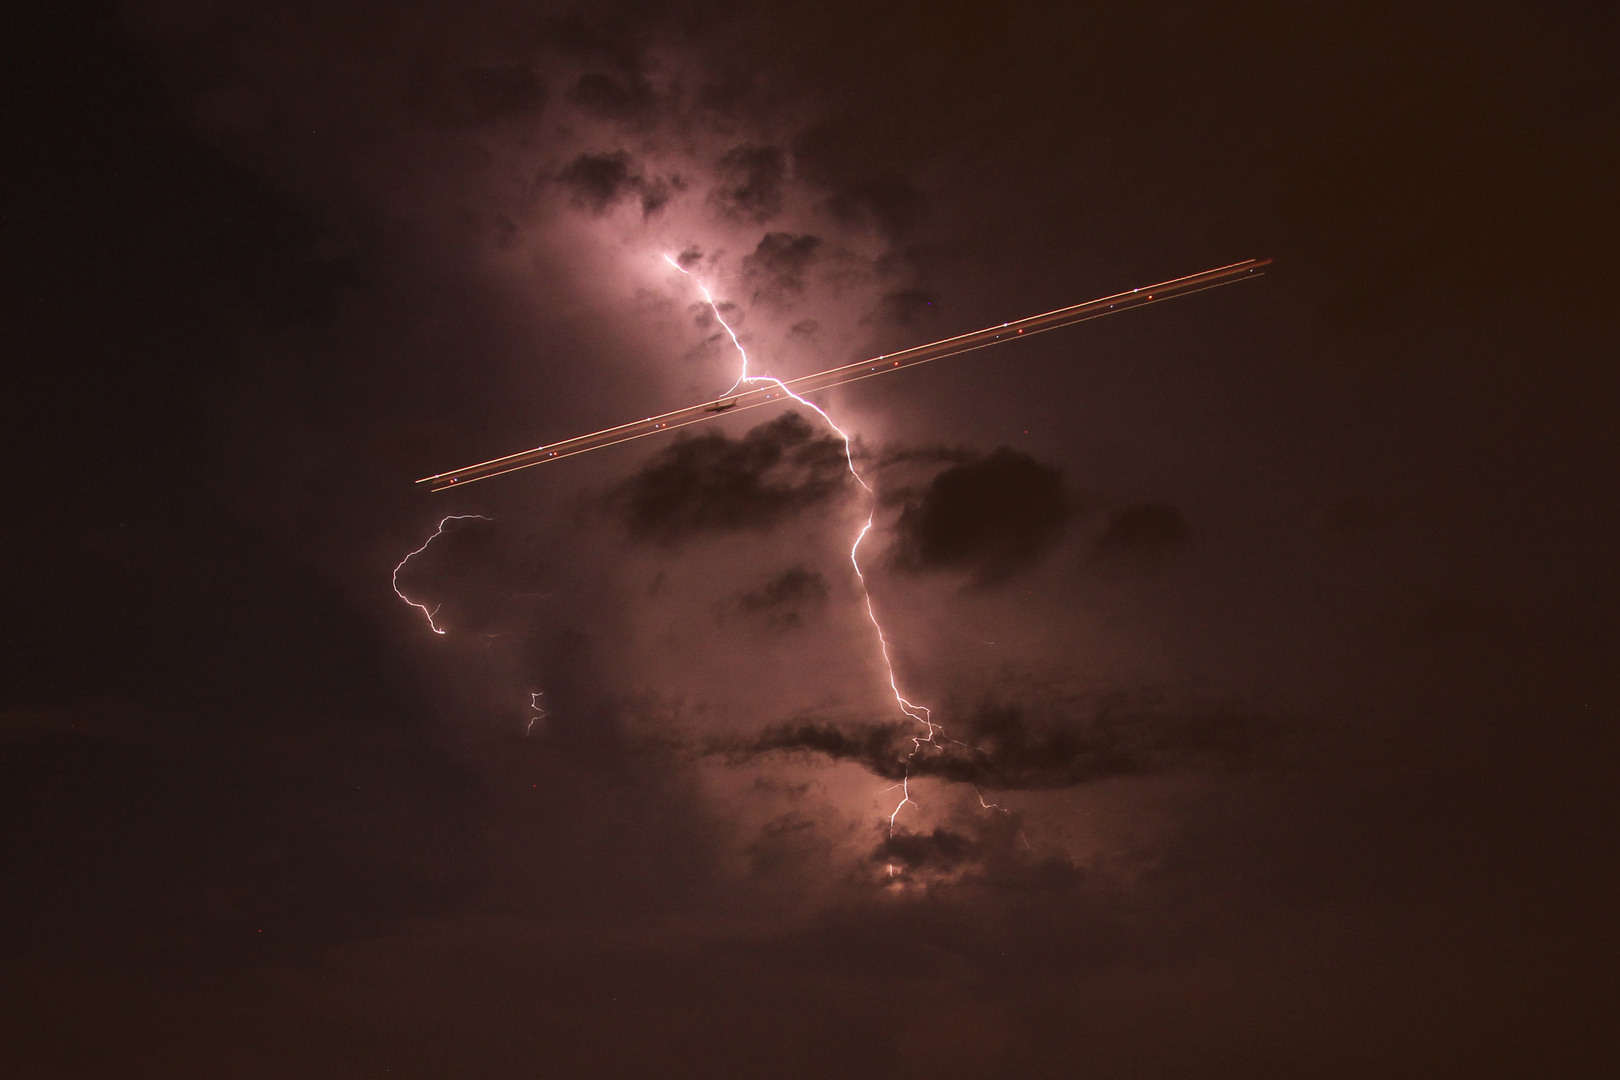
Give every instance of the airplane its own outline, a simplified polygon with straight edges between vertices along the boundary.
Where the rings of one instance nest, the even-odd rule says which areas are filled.
[[[1004,341],[1017,340],[1098,317],[1260,276],[1272,260],[1251,259],[1039,314],[782,382],[758,380],[751,390],[732,389],[730,399],[715,400],[535,448],[419,480],[433,491],[442,491],[545,462],[679,428],[734,409],[750,409],[805,395],[937,359],[970,353]]]

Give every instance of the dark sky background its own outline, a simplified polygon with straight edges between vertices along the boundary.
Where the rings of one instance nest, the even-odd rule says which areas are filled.
[[[8,491],[0,742],[0,1071],[8,1077],[1589,1077],[1612,1069],[1617,658],[1617,22],[1604,5],[1532,4],[614,3],[141,0],[37,5],[6,32],[1,345]],[[853,483],[820,416],[766,409],[433,496],[414,478],[713,397],[736,378],[737,354],[670,255],[685,253],[762,370],[790,376],[1253,256],[1277,259],[1266,278],[824,394],[874,494]],[[875,507],[861,559],[903,694],[930,707],[949,738],[910,759],[910,798],[889,825],[918,726],[893,701],[848,546]]]

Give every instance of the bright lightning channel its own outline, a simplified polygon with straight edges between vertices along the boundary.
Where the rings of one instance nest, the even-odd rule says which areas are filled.
[[[393,589],[403,602],[422,611],[432,632],[441,636],[447,632],[435,622],[435,617],[442,604],[430,609],[424,604],[413,600],[400,589],[398,579],[400,573],[410,560],[424,551],[437,539],[443,535],[446,525],[452,521],[475,519],[489,521],[494,520],[481,514],[467,514],[463,515],[448,515],[440,521],[434,533],[418,548],[407,554],[394,568],[392,576]]]
[[[851,437],[821,407],[793,392],[782,380],[769,376],[751,374],[749,358],[739,337],[721,313],[720,308],[706,284],[666,253],[664,260],[693,282],[734,346],[741,360],[741,372],[724,397],[728,397],[740,387],[764,384],[776,387],[781,393],[816,413],[841,440],[850,474],[871,498],[867,517],[850,547],[850,561],[860,587],[866,613],[874,629],[889,687],[901,712],[922,725],[923,733],[912,738],[913,750],[906,758],[906,772],[899,786],[903,795],[889,816],[889,833],[892,837],[898,815],[907,805],[919,806],[909,793],[909,769],[911,760],[927,745],[934,744],[942,726],[932,721],[930,709],[906,698],[899,687],[887,636],[877,616],[872,596],[859,560],[860,546],[874,525],[876,504],[875,491],[863,478],[854,462]],[[891,863],[888,873],[893,876],[894,869]]]

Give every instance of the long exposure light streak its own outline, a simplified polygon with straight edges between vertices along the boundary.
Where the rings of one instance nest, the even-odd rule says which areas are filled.
[[[751,387],[748,379],[739,379],[725,395],[701,404],[434,475],[416,481],[437,492],[596,449],[674,430],[728,413],[767,405],[791,398],[808,405],[802,395],[908,368],[926,362],[967,353],[1100,317],[1239,282],[1262,274],[1270,259],[1252,259],[1128,291],[791,380],[759,379]]]

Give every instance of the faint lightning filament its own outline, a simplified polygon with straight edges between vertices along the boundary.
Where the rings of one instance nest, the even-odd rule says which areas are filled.
[[[392,576],[393,589],[403,602],[422,611],[431,629],[435,634],[443,635],[447,632],[435,623],[435,616],[442,605],[438,605],[430,610],[425,604],[412,600],[400,589],[398,579],[400,572],[412,558],[426,550],[434,541],[443,535],[446,525],[452,521],[475,519],[486,521],[494,520],[484,515],[476,514],[448,515],[440,521],[434,533],[418,548],[407,554],[394,568]]]

